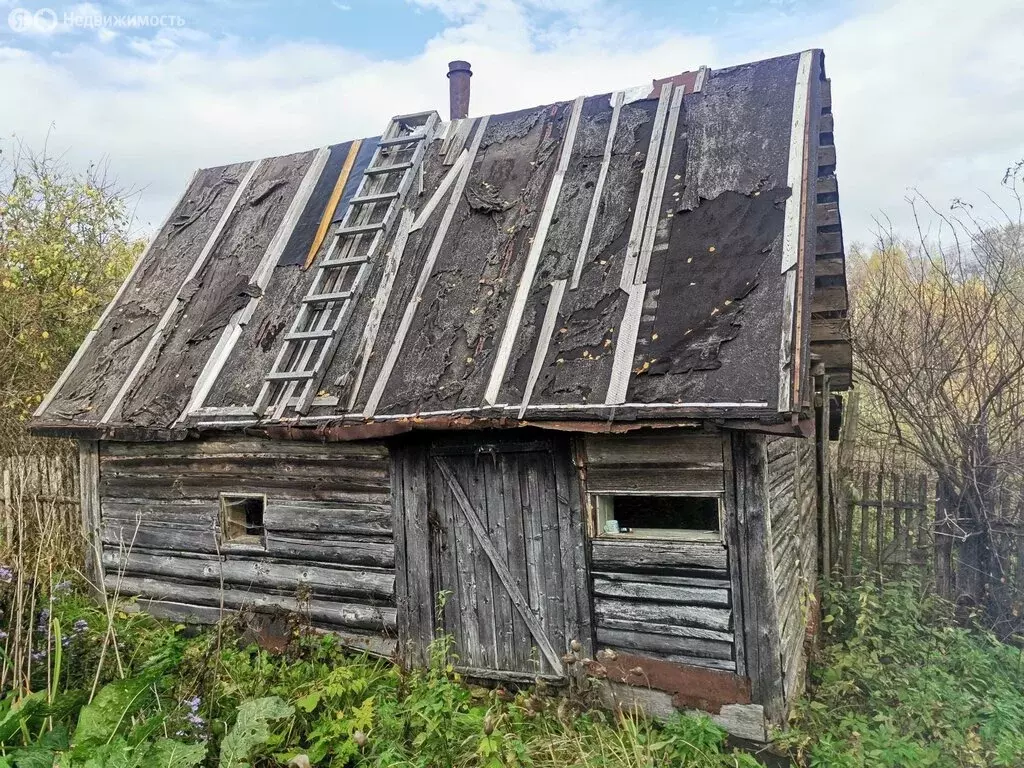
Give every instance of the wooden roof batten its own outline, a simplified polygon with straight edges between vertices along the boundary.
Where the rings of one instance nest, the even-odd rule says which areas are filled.
[[[821,51],[806,52],[713,72],[705,67],[639,87],[508,114],[436,122],[407,136],[393,126],[429,113],[397,116],[381,137],[197,173],[148,250],[38,410],[32,428],[39,433],[132,439],[180,439],[188,433],[270,427],[277,424],[338,435],[415,428],[575,424],[583,431],[603,425],[673,423],[692,419],[797,430],[807,408],[810,360],[823,360],[835,389],[849,386],[845,280],[830,97]],[[738,206],[728,217],[777,216],[778,244],[746,252],[751,242],[701,230],[713,207]],[[750,132],[746,102],[761,89],[773,111],[754,139],[772,149],[761,158],[738,147],[729,155],[715,155]],[[753,257],[778,259],[775,272],[732,288],[717,276],[749,269]],[[140,294],[160,310],[124,345],[122,325],[141,311]],[[345,309],[323,322],[301,320],[310,301]],[[317,273],[352,266],[360,276],[316,285]],[[785,179],[788,197],[755,180]],[[332,255],[343,238],[353,239],[353,255]],[[354,250],[359,237],[374,243],[365,256]],[[101,365],[108,385],[88,384]],[[761,312],[782,332],[773,342]],[[711,129],[722,133],[703,145],[701,136]],[[234,272],[238,293],[222,282]]]

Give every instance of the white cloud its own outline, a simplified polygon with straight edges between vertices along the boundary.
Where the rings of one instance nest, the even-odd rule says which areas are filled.
[[[124,31],[114,44],[97,45],[95,38],[78,37],[58,55],[0,47],[0,98],[7,107],[5,128],[37,147],[51,128],[50,147],[70,147],[69,158],[80,164],[105,155],[123,185],[144,189],[139,213],[144,226],[156,227],[194,168],[289,152],[379,132],[391,114],[431,108],[444,112],[447,98],[446,62],[457,58],[471,61],[474,72],[471,111],[476,114],[510,110],[627,86],[705,64],[721,66],[818,45],[825,48],[833,88],[843,216],[849,240],[867,238],[874,213],[883,208],[900,224],[908,223],[904,194],[915,185],[937,202],[996,185],[1003,167],[1024,155],[1024,83],[1019,76],[1024,48],[1024,18],[1016,0],[966,4],[950,0],[893,0],[862,6],[858,14],[815,39],[805,39],[806,29],[771,29],[786,41],[761,50],[728,48],[705,36],[638,26],[598,0],[555,0],[543,9],[562,11],[557,34],[535,28],[537,0],[415,0],[422,7],[442,11],[450,23],[417,54],[402,59],[378,60],[335,46],[306,41],[257,45],[228,37],[214,39],[196,28],[168,28],[145,34]]]

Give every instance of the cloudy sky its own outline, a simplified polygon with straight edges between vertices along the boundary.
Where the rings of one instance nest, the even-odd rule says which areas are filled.
[[[905,198],[915,188],[943,208],[955,197],[982,202],[984,191],[996,192],[1004,169],[1024,156],[1024,2],[1017,0],[461,0],[123,0],[65,5],[52,0],[0,0],[0,140],[15,136],[34,149],[46,146],[80,168],[102,159],[123,186],[136,190],[139,232],[147,235],[161,222],[194,168],[290,152],[380,132],[391,114],[435,108],[447,116],[446,62],[457,57],[473,62],[472,114],[492,113],[626,87],[705,64],[716,67],[822,46],[833,89],[842,209],[847,240],[870,240],[876,218],[883,214],[905,229],[911,222]],[[153,26],[126,27],[122,16],[138,14],[157,17]]]

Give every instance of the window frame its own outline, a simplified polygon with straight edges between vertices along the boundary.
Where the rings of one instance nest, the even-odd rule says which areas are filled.
[[[726,502],[724,492],[696,491],[667,491],[655,492],[630,490],[609,492],[589,493],[590,518],[593,538],[609,541],[632,541],[636,540],[693,543],[725,544],[725,526]],[[604,522],[610,519],[602,508],[608,503],[612,503],[616,496],[689,498],[716,499],[718,508],[718,530],[658,528],[644,528],[642,533],[607,533],[604,529]]]
[[[250,493],[220,492],[219,499],[220,539],[223,547],[258,547],[262,549],[266,549],[266,531],[265,518],[267,506],[267,495],[260,493]],[[254,499],[259,500],[262,506],[259,534],[245,534],[238,536],[230,537],[228,531],[229,515],[229,505],[233,502],[246,501]]]

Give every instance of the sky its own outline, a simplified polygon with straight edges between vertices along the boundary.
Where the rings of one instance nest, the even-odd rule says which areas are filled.
[[[871,243],[882,220],[909,234],[915,223],[906,197],[920,193],[942,210],[955,198],[972,202],[988,217],[1006,167],[1024,158],[1024,3],[1020,0],[493,0],[133,0],[64,4],[51,0],[0,0],[0,141],[9,153],[12,139],[59,156],[79,170],[99,161],[131,196],[139,236],[149,236],[160,225],[195,169],[296,151],[380,133],[392,114],[436,109],[447,118],[447,61],[466,58],[473,66],[471,115],[500,112],[622,88],[704,65],[722,67],[814,47],[823,47],[832,84],[841,207],[847,243]]]

